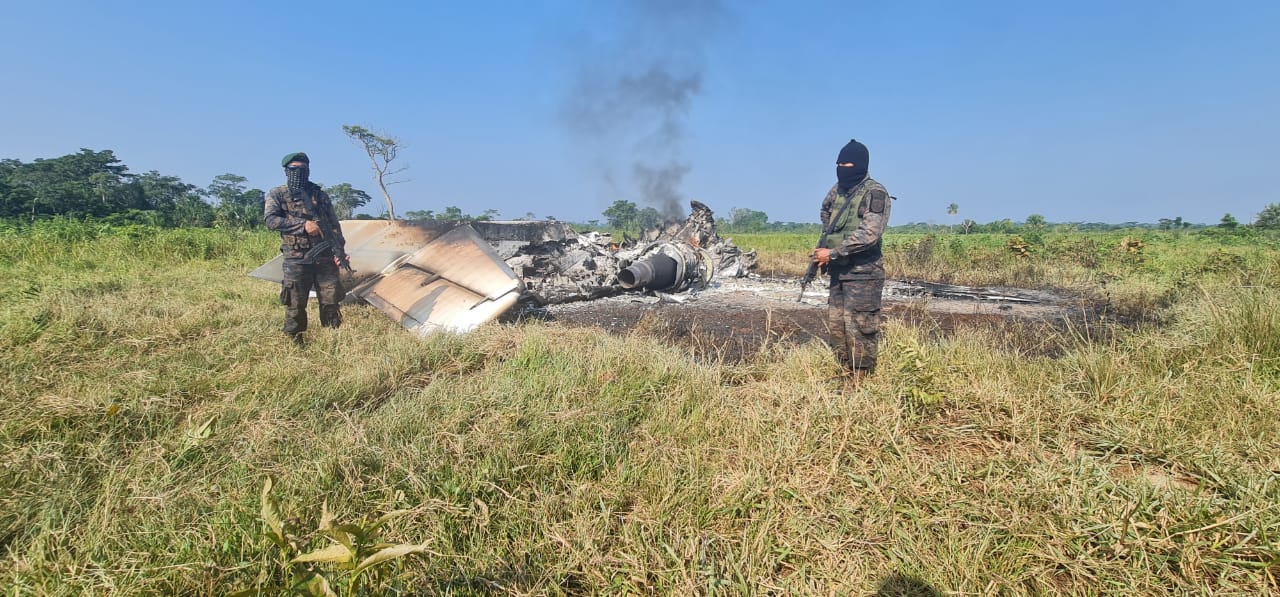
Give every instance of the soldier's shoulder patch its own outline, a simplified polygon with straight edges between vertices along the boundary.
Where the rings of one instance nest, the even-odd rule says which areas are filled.
[[[868,211],[879,214],[884,213],[888,197],[887,192],[880,189],[875,189],[869,192]]]

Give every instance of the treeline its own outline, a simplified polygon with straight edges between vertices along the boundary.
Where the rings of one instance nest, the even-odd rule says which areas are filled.
[[[743,208],[733,208],[724,216],[716,219],[717,228],[723,231],[741,233],[786,232],[805,232],[819,230],[820,226],[816,223],[770,222],[767,213]],[[615,230],[638,230],[652,228],[666,223],[664,216],[654,207],[639,207],[632,201],[618,200],[603,211],[604,224]],[[586,223],[594,228],[602,223],[598,220],[592,220]]]
[[[1213,229],[1223,231],[1242,230],[1249,228],[1266,230],[1280,228],[1280,205],[1272,204],[1265,207],[1252,224],[1246,225],[1239,222],[1230,214],[1225,214],[1219,222],[1214,224],[1190,223],[1181,217],[1163,218],[1154,223],[1148,223],[1132,221],[1119,223],[1089,222],[1049,222],[1042,216],[1033,214],[1022,222],[1004,219],[982,224],[967,219],[957,224],[943,225],[928,223],[909,223],[890,227],[897,232],[928,232],[947,231],[963,234],[1014,234],[1030,231],[1079,232],[1091,232],[1136,229],[1179,231],[1177,230],[1204,230]]]
[[[261,189],[249,188],[245,177],[229,173],[217,176],[204,188],[154,170],[136,175],[110,150],[81,149],[78,153],[26,163],[15,159],[0,160],[0,219],[29,221],[57,216],[77,219],[92,218],[112,223],[134,223],[173,227],[220,227],[248,229],[262,227],[265,192]],[[324,188],[333,199],[339,218],[351,218],[354,210],[370,202],[370,195],[346,183]]]
[[[951,232],[961,234],[1020,234],[1030,232],[1088,232],[1136,229],[1167,230],[1195,230],[1242,231],[1246,229],[1273,230],[1280,229],[1280,204],[1269,204],[1262,210],[1252,224],[1246,225],[1239,222],[1230,214],[1225,214],[1217,224],[1197,224],[1184,221],[1183,217],[1163,218],[1154,223],[1130,222],[1114,223],[1092,222],[1049,222],[1042,215],[1034,214],[1022,222],[1004,219],[983,224],[967,219],[955,224],[909,223],[889,226],[891,231],[909,233]],[[764,212],[742,208],[733,208],[727,217],[717,219],[717,227],[725,232],[752,233],[781,232],[809,232],[820,231],[819,223],[772,222]],[[611,217],[610,224],[618,227]]]
[[[247,178],[230,173],[217,176],[204,188],[153,170],[134,175],[110,150],[81,149],[78,153],[26,163],[15,159],[0,160],[0,220],[27,221],[51,217],[92,218],[112,223],[133,223],[172,227],[218,227],[249,229],[261,227],[265,191],[247,186]],[[1005,219],[984,224],[967,219],[954,224],[909,223],[892,226],[893,231],[1015,234],[1040,231],[1099,231],[1139,228],[1170,230],[1214,228],[1227,231],[1247,228],[1280,230],[1280,203],[1266,206],[1251,225],[1241,224],[1228,213],[1216,225],[1192,224],[1180,217],[1159,219],[1156,223],[1127,222],[1116,224],[1096,222],[1049,223],[1040,215],[1030,215],[1023,223]],[[765,212],[735,207],[717,220],[717,227],[728,233],[798,232],[815,233],[821,229],[817,222],[773,222]],[[616,230],[640,230],[664,224],[665,217],[653,207],[640,207],[630,201],[618,200],[602,212],[604,223]],[[346,183],[323,187],[333,200],[339,219],[367,219],[372,217],[354,212],[371,201],[369,194]],[[408,220],[474,221],[495,219],[500,213],[490,208],[474,216],[453,205],[439,212],[428,210],[406,212]],[[603,222],[593,219],[584,225],[595,229]],[[955,217],[959,207],[952,203],[947,213]],[[530,211],[523,219],[537,219]]]
[[[927,233],[946,232],[960,234],[1021,234],[1043,232],[1090,232],[1135,229],[1170,230],[1196,230],[1213,229],[1223,231],[1280,228],[1280,205],[1272,204],[1263,209],[1251,225],[1240,224],[1231,214],[1225,214],[1219,223],[1211,225],[1189,223],[1181,217],[1163,218],[1154,223],[1132,222],[1113,223],[1093,222],[1049,222],[1043,215],[1033,214],[1021,222],[1003,219],[983,224],[968,219],[952,224],[941,224],[914,222],[890,226],[890,231],[905,233]],[[778,232],[819,233],[822,229],[816,218],[811,222],[799,222],[771,221],[766,212],[744,208],[731,208],[725,216],[716,219],[717,229],[726,233],[761,233]],[[633,230],[649,228],[662,224],[664,220],[657,210],[651,207],[640,208],[631,201],[616,201],[603,212],[607,225],[616,230]],[[589,224],[594,226],[600,222],[592,220]]]
[[[442,211],[438,213],[433,210],[406,211],[404,219],[412,221],[440,221],[455,222],[488,221],[496,219],[499,215],[499,211],[494,209],[487,209],[479,215],[472,215],[455,206],[448,206]],[[536,219],[531,213],[524,219],[531,220]]]

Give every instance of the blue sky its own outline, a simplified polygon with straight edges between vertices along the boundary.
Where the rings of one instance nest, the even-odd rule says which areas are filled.
[[[673,190],[683,199],[699,199],[722,215],[736,207],[765,211],[774,221],[816,221],[819,201],[834,180],[834,155],[851,136],[870,146],[872,175],[897,196],[892,223],[951,222],[946,205],[979,222],[1041,214],[1053,221],[1153,222],[1164,217],[1215,224],[1225,212],[1249,222],[1263,206],[1280,201],[1273,177],[1280,141],[1280,2],[864,2],[698,1],[368,2],[6,2],[0,30],[0,157],[27,160],[73,153],[82,147],[113,150],[134,171],[158,170],[202,186],[224,171],[239,174],[261,189],[283,183],[279,157],[298,149],[311,154],[313,179],[328,184],[347,181],[379,198],[365,155],[342,134],[341,124],[360,124],[401,138],[405,182],[391,187],[399,212],[458,206],[472,214],[496,208],[503,217],[547,216],[576,221],[594,219],[617,198],[646,204],[634,167],[688,169]],[[675,99],[633,85],[655,69],[684,85]]]

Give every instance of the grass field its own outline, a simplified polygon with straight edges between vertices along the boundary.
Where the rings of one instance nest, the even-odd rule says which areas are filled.
[[[907,235],[887,238],[890,275],[963,283],[1059,286],[1107,298],[1134,323],[1108,335],[1068,327],[1063,355],[1048,357],[1004,346],[979,327],[938,334],[928,322],[888,321],[879,372],[860,388],[840,384],[829,352],[817,345],[771,345],[741,365],[709,363],[641,334],[617,337],[540,323],[487,326],[468,336],[416,339],[370,307],[348,307],[343,329],[310,331],[308,350],[296,350],[278,331],[282,316],[275,287],[244,275],[276,252],[278,240],[266,233],[118,228],[61,222],[0,231],[0,427],[0,584],[6,594],[215,594],[298,585],[343,594],[987,594],[1280,593],[1280,246],[1267,238],[1145,232],[1141,253],[1121,249],[1119,235],[1045,234],[1029,240],[1029,256],[1019,257],[1006,236]],[[799,275],[812,238],[741,235],[736,244],[760,250],[764,274]],[[404,547],[368,560],[385,543]]]

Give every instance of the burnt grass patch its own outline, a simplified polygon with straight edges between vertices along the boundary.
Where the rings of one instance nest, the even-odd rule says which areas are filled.
[[[766,303],[753,296],[737,302],[731,297],[719,297],[714,301],[692,300],[680,303],[608,300],[579,304],[570,309],[545,310],[540,313],[524,315],[565,326],[599,330],[616,335],[643,334],[689,350],[694,357],[702,360],[736,363],[747,361],[769,346],[825,341],[828,334],[826,305],[778,301]],[[1056,317],[1025,317],[1016,310],[976,313],[957,312],[953,309],[932,309],[929,303],[887,302],[881,314],[887,320],[898,320],[923,329],[928,336],[942,339],[980,328],[996,340],[997,348],[1029,357],[1058,357],[1071,347],[1082,343],[1106,341],[1114,336],[1121,325],[1105,317],[1098,305],[1085,305]]]

